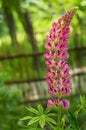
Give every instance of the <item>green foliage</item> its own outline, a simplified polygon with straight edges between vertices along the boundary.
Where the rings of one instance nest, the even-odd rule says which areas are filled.
[[[64,130],[74,130],[71,128],[67,128]]]
[[[4,74],[0,73],[0,130],[15,130],[19,129],[18,123],[20,118],[21,113],[23,116],[24,110],[22,114],[21,112],[21,108],[24,108],[22,107],[24,106],[20,107],[19,104],[21,97],[22,99],[21,91],[22,90],[20,90],[16,87],[12,86],[12,87],[5,86],[4,83],[4,82],[6,78],[7,74],[5,72]]]
[[[68,116],[69,121],[71,125],[74,130],[80,130],[78,123],[78,122],[71,112],[68,112],[67,116]]]
[[[86,1],[84,0],[72,0],[74,1],[68,0],[61,1],[59,0],[7,0],[0,0],[0,56],[7,55],[12,55],[24,53],[32,53],[32,46],[27,36],[21,21],[25,21],[23,17],[21,17],[18,13],[18,11],[23,13],[30,13],[33,27],[34,35],[37,41],[39,52],[43,52],[45,51],[44,46],[45,42],[45,36],[49,30],[53,21],[57,21],[58,18],[67,10],[73,6],[78,6],[79,8],[71,26],[71,37],[69,45],[69,48],[86,46],[86,13]],[[20,122],[21,124],[19,125],[22,125],[22,120],[26,123],[28,120],[27,125],[29,121],[29,124],[33,123],[32,125],[25,127],[25,129],[18,127],[18,121],[22,115],[22,118],[26,113],[27,112],[23,113],[23,105],[20,106],[19,102],[22,99],[21,94],[22,91],[20,86],[19,90],[17,87],[10,85],[12,86],[6,86],[5,88],[4,82],[8,80],[14,80],[31,79],[43,77],[46,72],[45,63],[43,56],[41,56],[40,59],[40,65],[39,70],[34,69],[33,62],[33,57],[29,58],[25,58],[10,60],[1,61],[0,64],[0,130],[35,130],[37,126],[37,124],[43,127],[45,126],[51,122],[55,123],[52,119],[55,115],[54,113],[50,113],[52,109],[48,108],[45,111],[41,105],[36,109],[29,107],[29,114],[32,113],[32,114],[22,119]],[[85,96],[81,96],[81,102],[76,103],[76,100],[79,100],[79,98],[75,99],[75,97],[71,99],[71,104],[74,104],[71,113],[75,113],[74,114],[72,118],[71,114],[68,115],[71,122],[70,124],[75,123],[71,121],[74,120],[79,120],[80,127],[82,127],[85,120],[82,120],[84,116],[86,113],[86,100]],[[77,51],[69,52],[70,56],[69,62],[71,66],[72,70],[73,69],[77,67],[85,67],[86,65],[86,50],[83,50],[76,52]],[[17,37],[18,45],[12,46],[11,38],[8,25],[6,22],[6,18],[4,14],[4,10],[3,7],[4,7],[8,8],[7,12],[11,12],[13,15],[15,26],[15,32]],[[82,88],[85,84],[86,76],[82,76],[81,81],[82,79],[81,86]],[[76,76],[75,78],[74,76],[73,85],[76,88],[77,83],[75,83]],[[44,128],[37,128],[37,130],[44,130]],[[70,127],[65,130],[71,130],[74,128],[70,128]],[[40,116],[40,120],[38,120],[39,115]],[[83,88],[83,93],[85,89],[86,88]],[[82,85],[82,82],[84,82],[84,85]],[[76,107],[76,104],[80,104],[78,105]],[[24,88],[24,85],[20,85],[23,86]],[[41,89],[43,88],[42,86]],[[66,118],[65,121],[66,123]],[[86,128],[81,128],[84,129]]]
[[[20,119],[21,121],[25,120],[29,120],[30,121],[26,124],[29,126],[34,125],[32,124],[36,124],[38,127],[38,123],[39,124],[41,128],[45,128],[43,127],[47,124],[45,123],[52,124],[56,125],[56,121],[51,117],[56,115],[53,113],[49,113],[51,110],[51,108],[47,108],[44,110],[42,106],[42,105],[39,104],[38,107],[38,109],[36,109],[32,107],[26,108],[27,110],[33,114],[32,116],[28,115],[30,116],[22,117],[24,118]]]
[[[64,12],[73,6],[78,6],[79,8],[77,12],[76,16],[75,16],[71,26],[71,37],[69,46],[72,48],[72,47],[76,47],[85,46],[86,37],[85,36],[85,28],[84,28],[86,24],[85,19],[86,18],[85,14],[86,12],[85,7],[84,0],[71,1],[67,0],[62,1],[56,0],[57,1],[48,0],[50,1],[40,0],[42,1],[35,0],[31,1],[33,0],[27,1],[29,0],[14,0],[16,1],[7,0],[9,1],[5,0],[6,1],[1,0],[5,6],[9,7],[9,8],[13,14],[14,20],[14,22],[16,26],[16,32],[15,32],[17,36],[18,44],[16,47],[11,46],[11,40],[9,32],[8,26],[6,23],[6,22],[3,10],[3,6],[1,6],[1,10],[0,17],[1,15],[4,19],[0,23],[0,27],[1,31],[0,32],[1,36],[0,41],[0,55],[13,55],[23,53],[32,53],[32,46],[27,36],[21,21],[23,20],[24,22],[24,18],[22,17],[18,17],[18,7],[21,12],[29,12],[31,16],[32,23],[34,30],[32,31],[34,31],[37,42],[38,48],[40,52],[44,52],[45,37],[48,31],[51,26],[52,22],[57,20]],[[39,72],[32,67],[33,65],[33,58],[21,59],[17,59],[10,61],[3,61],[1,64],[1,71],[2,73],[7,72],[8,75],[6,79],[14,79],[15,77],[15,80],[20,79],[27,79],[27,77],[32,78],[44,77],[45,71],[46,73],[45,65],[43,57],[40,57],[40,63]],[[71,57],[69,60],[71,67],[72,68],[77,67],[81,65],[85,66],[86,62],[86,60],[83,60],[82,59],[82,54],[83,56],[84,54],[83,59],[85,58],[85,51],[82,51],[78,53],[76,52],[69,52],[69,53]],[[78,60],[78,55],[80,58],[80,63]],[[27,59],[27,64],[26,62]],[[33,72],[34,70],[34,74]]]
[[[41,113],[39,114],[43,114],[44,111],[42,105],[38,105],[38,111]]]
[[[27,110],[37,115],[41,114],[38,112],[40,111],[38,111],[32,107],[28,107],[30,108],[26,108]]]
[[[80,104],[78,106],[78,110],[76,110],[74,114],[77,119],[80,112],[81,112],[85,114],[86,114],[86,99],[84,95],[82,97],[80,94]]]
[[[70,111],[67,113],[68,119],[69,120],[69,125],[70,127],[67,128],[67,130],[72,130],[73,128],[74,130],[82,130],[80,129],[81,128],[78,122],[79,121],[80,115],[86,114],[86,99],[84,95],[83,96],[80,96],[80,102],[75,105],[75,108],[77,108],[75,110],[74,109],[72,111]],[[72,104],[73,105],[73,104]],[[79,128],[80,127],[80,128]]]
[[[18,104],[19,100],[19,97],[20,99],[21,95],[20,91],[16,88],[12,88],[12,87],[8,89],[9,88],[4,87],[0,87],[0,129],[3,130],[11,130],[12,127],[13,130],[18,129],[18,121],[20,117],[19,109],[20,110],[22,109],[20,109]]]
[[[86,109],[86,99],[84,95],[82,96],[80,96],[81,107],[85,109]]]

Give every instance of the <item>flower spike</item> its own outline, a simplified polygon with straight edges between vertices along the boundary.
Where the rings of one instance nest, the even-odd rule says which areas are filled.
[[[49,35],[46,36],[46,40],[49,42],[46,44],[45,43],[46,54],[45,52],[44,56],[46,60],[46,66],[48,71],[46,75],[46,82],[47,82],[49,86],[48,91],[48,93],[55,97],[54,99],[52,99],[48,100],[48,107],[60,106],[64,108],[64,109],[68,109],[70,106],[70,102],[66,100],[63,100],[63,96],[69,96],[71,93],[71,88],[72,84],[69,79],[70,79],[71,75],[69,72],[70,67],[66,60],[70,57],[69,56],[67,53],[68,48],[69,50],[68,43],[70,36],[70,24],[73,17],[77,9],[78,8],[73,8],[68,11],[57,21],[52,24],[52,28],[50,30]],[[57,100],[56,97],[57,97],[58,97]]]

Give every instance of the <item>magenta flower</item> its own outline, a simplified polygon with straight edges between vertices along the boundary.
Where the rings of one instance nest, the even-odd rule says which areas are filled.
[[[67,53],[68,48],[69,49],[68,45],[68,41],[70,37],[70,24],[73,16],[76,11],[75,7],[64,14],[58,21],[53,23],[51,28],[50,31],[49,35],[46,36],[46,40],[49,42],[46,44],[45,43],[46,53],[45,52],[44,56],[46,59],[46,64],[48,71],[48,73],[46,75],[46,81],[48,84],[49,85],[48,92],[50,94],[55,98],[53,99],[48,100],[48,107],[52,107],[59,106],[63,107],[64,109],[68,109],[70,106],[70,102],[66,100],[63,100],[63,96],[69,96],[71,93],[71,88],[72,84],[69,79],[70,79],[71,75],[69,72],[70,67],[67,62],[66,60],[70,57],[69,56]],[[59,98],[56,98],[57,97]]]

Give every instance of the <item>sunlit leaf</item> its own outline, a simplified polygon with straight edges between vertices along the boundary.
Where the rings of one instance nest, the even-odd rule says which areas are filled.
[[[46,117],[46,121],[56,125],[56,121],[50,117]]]
[[[48,116],[55,116],[57,115],[53,113],[49,113],[49,114],[46,115]]]
[[[83,107],[86,107],[86,99],[84,95],[82,97],[80,94],[80,98],[81,104]]]
[[[39,121],[40,117],[34,117],[28,122],[27,126],[28,124],[28,126],[33,124]]]
[[[31,107],[26,107],[27,110],[37,115],[39,115],[39,113],[35,108]]]
[[[45,109],[45,114],[49,113],[51,111],[51,107],[50,109],[49,107]]]
[[[43,128],[45,124],[45,119],[46,121],[45,117],[46,119],[45,115],[42,115],[40,118],[39,123],[42,128]]]
[[[33,118],[30,116],[26,116],[20,119],[21,120],[27,120]]]
[[[39,104],[38,107],[39,112],[42,114],[43,112],[43,108],[41,104]]]

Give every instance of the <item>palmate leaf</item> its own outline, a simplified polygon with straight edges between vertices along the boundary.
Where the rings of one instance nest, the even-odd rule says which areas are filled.
[[[27,110],[37,115],[41,114],[39,112],[39,110],[38,112],[35,108],[31,107],[26,107]]]
[[[56,114],[52,113],[48,114],[46,115],[48,116],[56,116]]]
[[[55,125],[56,125],[56,121],[50,117],[46,117],[46,122],[49,122]]]
[[[28,124],[28,126],[33,124],[39,121],[40,117],[41,116],[36,116],[38,117],[34,117],[28,122],[27,126]]]
[[[69,121],[71,125],[74,129],[75,130],[80,130],[78,123],[76,119],[71,113],[72,112],[69,112],[67,113]]]
[[[42,115],[40,118],[39,123],[42,128],[46,125],[45,124],[46,119],[45,115]]]
[[[38,111],[42,114],[43,114],[43,110],[44,112],[42,105],[40,103],[38,106]]]
[[[51,110],[51,108],[49,107],[47,107],[44,112],[46,114],[50,112]]]
[[[56,125],[56,124],[55,120],[50,117],[55,116],[55,114],[54,113],[50,113],[50,111],[51,109],[46,108],[45,112],[42,106],[43,105],[38,105],[38,110],[34,109],[36,108],[30,107],[26,107],[26,108],[29,112],[33,113],[33,116],[27,116],[22,118],[21,120],[29,120],[28,124],[27,125],[27,126],[31,126],[39,124],[41,127],[42,128],[44,128],[46,122],[47,123],[48,123],[52,125],[52,124]],[[34,128],[34,127],[33,126],[33,128]]]
[[[86,107],[86,99],[84,95],[82,97],[80,94],[80,98],[81,104],[83,107]]]
[[[28,120],[32,118],[31,116],[26,116],[20,119],[21,120]]]

